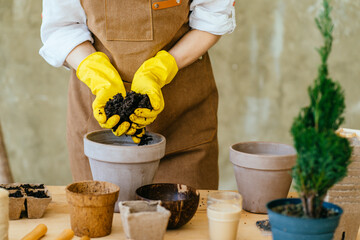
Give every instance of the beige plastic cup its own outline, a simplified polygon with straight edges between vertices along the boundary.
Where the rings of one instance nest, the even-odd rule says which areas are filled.
[[[242,197],[239,193],[235,192],[224,192],[216,191],[218,192],[209,193],[207,201],[207,213],[209,225],[209,232],[210,240],[236,240],[238,228],[242,207]]]

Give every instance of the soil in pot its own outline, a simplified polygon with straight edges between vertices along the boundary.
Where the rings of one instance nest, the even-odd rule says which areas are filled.
[[[315,218],[301,217],[297,217],[296,214],[301,214],[300,208],[301,200],[298,198],[288,198],[286,199],[278,199],[267,203],[267,208],[270,221],[273,238],[275,240],[332,240],[336,229],[343,211],[340,207],[334,204],[326,202],[322,204],[323,209],[327,209],[322,216],[330,215],[329,217]],[[289,212],[293,214],[292,216],[286,215],[275,211],[277,210],[289,214]]]
[[[26,195],[30,197],[41,198],[49,198],[49,196],[44,192],[46,191],[33,191],[26,189],[25,190]]]
[[[20,186],[12,186],[6,187],[0,186],[0,188],[3,188],[7,190],[21,190]]]
[[[105,108],[105,112],[107,119],[116,114],[120,116],[120,120],[118,124],[113,127],[113,131],[117,129],[119,125],[125,121],[128,121],[131,125],[132,121],[128,118],[134,113],[135,109],[140,108],[147,108],[151,110],[153,109],[150,102],[149,97],[145,94],[146,95],[136,93],[132,91],[128,93],[124,99],[120,93],[116,95],[106,103]],[[146,145],[152,140],[151,136],[145,134],[141,139],[139,145]],[[137,134],[141,133],[141,128],[135,133]]]
[[[297,204],[292,204],[282,205],[271,208],[272,211],[282,214],[282,215],[291,216],[295,217],[306,218],[306,217],[303,210],[302,205],[301,203]],[[330,209],[324,208],[322,208],[321,214],[320,218],[326,218],[334,216],[336,216],[340,213],[339,212],[334,210],[335,209],[328,208]]]
[[[21,184],[21,188],[25,189],[23,190],[30,189],[45,189],[45,188],[44,184]]]
[[[16,190],[18,191],[9,194],[9,197],[20,198],[24,196],[21,192],[20,190]]]

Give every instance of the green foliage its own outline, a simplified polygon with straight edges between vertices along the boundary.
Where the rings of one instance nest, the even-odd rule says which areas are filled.
[[[291,130],[298,155],[297,162],[292,172],[295,184],[295,188],[299,193],[302,199],[305,214],[310,217],[319,217],[321,213],[323,200],[328,190],[336,183],[346,176],[352,150],[347,139],[341,138],[334,133],[344,121],[343,114],[345,107],[344,93],[339,83],[333,81],[328,76],[328,70],[327,61],[331,51],[333,38],[332,36],[333,28],[333,24],[330,15],[331,10],[328,0],[323,0],[324,9],[316,20],[316,24],[324,39],[324,46],[317,50],[321,58],[321,64],[318,70],[318,74],[313,86],[308,88],[308,94],[310,98],[310,105],[302,109],[294,121]]]

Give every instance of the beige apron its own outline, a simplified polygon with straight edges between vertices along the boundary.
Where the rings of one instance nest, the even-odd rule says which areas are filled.
[[[161,161],[154,182],[166,182],[187,184],[196,188],[207,189],[218,189],[218,154],[217,131],[217,113],[218,95],[208,54],[205,54],[202,58],[189,66],[179,71],[171,83],[162,88],[165,102],[165,109],[157,118],[154,123],[147,127],[147,130],[159,133],[165,136],[167,141],[166,155]],[[99,51],[106,53],[118,71],[128,92],[130,88],[133,75],[143,62],[153,56],[162,49],[169,50],[184,34],[190,30],[188,22],[190,0],[183,0],[178,5],[175,0],[158,1],[152,0],[135,0],[131,1],[119,0],[82,0],[81,2],[87,16],[87,24],[94,37],[94,47]],[[72,73],[69,88],[67,132],[69,155],[74,182],[92,178],[88,160],[83,153],[83,137],[86,133],[100,128],[93,116],[91,105],[94,98],[87,86],[77,79],[74,70]]]

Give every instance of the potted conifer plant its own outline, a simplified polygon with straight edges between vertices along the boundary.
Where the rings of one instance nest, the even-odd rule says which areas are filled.
[[[268,203],[267,207],[274,240],[308,240],[331,240],[343,210],[336,205],[324,201],[327,191],[347,175],[347,166],[349,166],[352,149],[348,140],[339,136],[335,132],[344,120],[342,115],[345,108],[344,93],[339,83],[333,81],[329,76],[327,62],[332,46],[333,39],[332,35],[333,29],[333,23],[330,16],[331,8],[328,0],[323,0],[323,9],[316,19],[316,24],[324,39],[324,46],[317,50],[321,58],[321,64],[318,70],[318,75],[313,85],[308,88],[308,94],[310,98],[309,106],[302,108],[298,116],[294,120],[291,130],[297,154],[296,164],[292,170],[295,188],[299,195],[299,199],[278,199]]]

